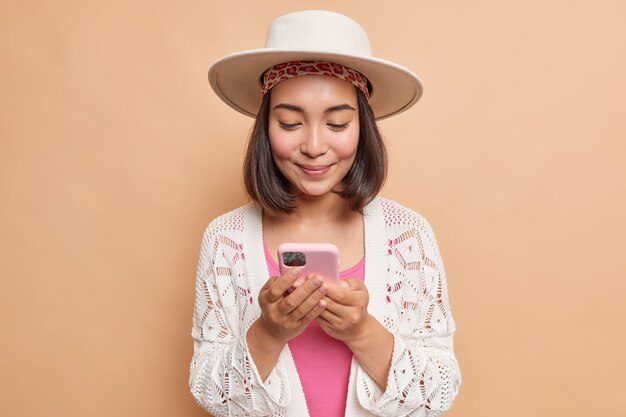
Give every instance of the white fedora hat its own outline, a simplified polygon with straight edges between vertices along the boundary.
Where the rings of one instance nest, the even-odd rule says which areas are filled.
[[[389,61],[372,56],[368,36],[362,27],[352,19],[337,13],[318,10],[306,10],[283,15],[273,21],[268,30],[265,47],[260,49],[248,50],[227,55],[219,59],[210,67],[208,76],[211,87],[222,100],[236,110],[246,115],[255,117],[261,103],[261,76],[271,66],[285,62],[309,60],[333,62],[350,68],[359,72],[367,78],[371,86],[369,102],[377,119],[386,118],[404,111],[416,103],[422,94],[423,89],[419,78],[409,69]]]

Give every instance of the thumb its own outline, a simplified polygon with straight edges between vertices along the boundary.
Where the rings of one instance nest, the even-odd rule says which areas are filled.
[[[353,290],[359,289],[359,288],[363,286],[363,284],[359,281],[354,278],[350,277],[343,279],[341,279],[339,284],[340,286],[349,288]]]

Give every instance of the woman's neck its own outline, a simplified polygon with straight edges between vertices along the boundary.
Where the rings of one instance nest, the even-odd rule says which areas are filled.
[[[308,226],[313,225],[320,225],[338,222],[342,222],[356,214],[351,209],[347,200],[335,193],[330,193],[320,197],[304,196],[296,196],[295,209],[292,214],[278,215],[281,217],[280,221],[293,222]]]
[[[359,212],[351,209],[347,200],[336,194],[328,194],[320,197],[297,197],[295,211],[290,214],[273,214],[263,213],[263,231],[264,241],[270,253],[276,253],[279,244],[287,242],[316,243],[333,243],[340,249],[340,263],[343,268],[347,268],[359,262],[364,257],[364,236],[363,215]]]

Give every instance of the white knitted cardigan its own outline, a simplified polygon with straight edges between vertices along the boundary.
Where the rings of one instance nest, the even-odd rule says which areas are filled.
[[[449,307],[444,268],[432,230],[426,220],[418,214],[390,200],[377,198],[364,208],[365,252],[365,283],[370,295],[368,311],[394,335],[393,352],[386,390],[382,390],[353,358],[351,366],[345,416],[437,416],[450,407],[461,383],[460,372],[453,351],[454,322]],[[190,371],[190,389],[196,400],[202,407],[216,416],[259,416],[292,417],[308,416],[307,406],[295,365],[288,346],[284,348],[275,367],[265,381],[261,379],[246,344],[246,331],[261,313],[257,298],[260,289],[269,277],[263,247],[261,210],[250,204],[216,218],[206,229],[201,247],[196,284],[196,296],[193,320],[194,353]]]

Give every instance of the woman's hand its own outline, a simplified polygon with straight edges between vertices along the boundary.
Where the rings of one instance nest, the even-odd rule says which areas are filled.
[[[352,278],[348,278],[335,285],[329,285],[326,298],[327,304],[325,309],[316,320],[329,335],[344,342],[353,353],[354,357],[361,366],[376,382],[385,391],[393,350],[393,336],[372,316],[367,311],[369,296],[366,286],[361,282]]]
[[[279,277],[273,277],[268,280],[261,289],[258,298],[261,309],[261,315],[251,326],[246,335],[248,348],[261,377],[265,380],[275,365],[282,350],[287,342],[302,333],[309,323],[318,316],[324,309],[327,302],[323,299],[328,287],[319,276],[312,276],[293,289],[300,274],[299,270],[295,268]]]
[[[308,324],[324,310],[326,303],[323,299],[328,287],[319,276],[311,276],[304,281],[294,289],[297,280],[300,274],[299,269],[293,268],[282,276],[270,278],[261,289],[259,295],[259,302],[262,312],[259,322],[267,332],[277,339],[285,343],[302,333]]]
[[[338,285],[329,285],[328,290],[326,295],[327,305],[325,309],[317,320],[321,327],[331,336],[339,340],[346,342],[357,340],[363,337],[367,334],[372,323],[373,317],[369,315],[367,309],[369,301],[369,295],[367,289],[363,283],[353,278],[348,278],[340,281]]]

